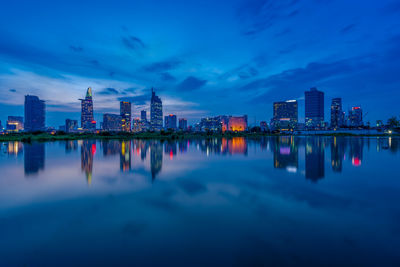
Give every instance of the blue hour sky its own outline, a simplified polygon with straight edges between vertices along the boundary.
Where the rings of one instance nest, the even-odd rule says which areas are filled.
[[[304,117],[304,91],[314,86],[325,92],[325,119],[329,121],[329,105],[333,97],[342,97],[345,110],[353,106],[361,106],[368,114],[365,120],[373,122],[400,114],[399,102],[400,93],[400,2],[391,0],[372,1],[346,0],[275,0],[183,1],[178,0],[160,1],[21,1],[2,1],[0,11],[0,120],[4,123],[8,115],[23,115],[24,94],[34,94],[47,101],[47,124],[53,126],[63,125],[66,118],[80,119],[80,98],[84,97],[87,86],[93,88],[96,119],[101,122],[103,112],[118,113],[119,100],[132,100],[134,117],[138,117],[141,109],[149,109],[150,90],[153,86],[164,102],[164,114],[171,113],[188,118],[191,124],[201,117],[225,114],[239,115],[248,114],[250,123],[272,119],[272,102],[290,99],[298,99],[300,122]]]

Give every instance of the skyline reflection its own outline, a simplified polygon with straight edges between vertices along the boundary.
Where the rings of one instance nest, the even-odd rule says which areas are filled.
[[[198,152],[203,156],[216,155],[226,156],[231,155],[245,155],[260,153],[270,153],[272,157],[272,166],[276,169],[281,169],[289,173],[298,173],[312,182],[318,182],[326,176],[326,168],[330,167],[333,173],[341,173],[345,168],[349,168],[349,164],[353,167],[360,167],[364,163],[364,146],[368,150],[375,147],[377,152],[389,151],[396,154],[399,150],[400,138],[386,137],[373,138],[353,137],[317,137],[276,136],[250,140],[242,137],[228,138],[217,138],[186,140],[170,140],[166,141],[154,140],[94,140],[64,141],[65,154],[71,154],[80,148],[81,170],[84,174],[88,185],[92,183],[93,175],[94,157],[97,148],[101,159],[113,156],[119,156],[119,168],[121,172],[133,172],[140,161],[148,172],[152,182],[161,173],[166,160],[170,161],[172,165],[178,164],[180,158]],[[19,142],[4,142],[1,147],[4,154],[17,157],[23,154],[25,176],[36,175],[45,170],[46,164],[46,143],[34,142],[30,144]],[[135,158],[139,159],[136,163]]]

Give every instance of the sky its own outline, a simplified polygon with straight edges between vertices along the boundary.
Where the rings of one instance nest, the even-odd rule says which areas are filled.
[[[400,114],[400,1],[388,0],[373,1],[355,0],[225,0],[119,1],[75,1],[24,1],[2,1],[0,12],[0,119],[4,125],[8,115],[23,115],[24,94],[36,95],[46,101],[46,125],[57,127],[64,124],[66,118],[80,119],[80,101],[89,86],[93,89],[95,119],[101,122],[103,113],[119,113],[119,100],[133,101],[133,117],[140,117],[140,110],[148,110],[152,86],[162,99],[164,114],[175,114],[188,119],[190,124],[197,122],[201,117],[223,115],[248,115],[250,124],[272,119],[272,102],[293,99],[299,100],[299,119],[304,122],[304,92],[314,86],[325,93],[325,120],[329,122],[331,98],[342,97],[345,111],[355,105],[363,108],[366,121],[386,120],[391,116]]]

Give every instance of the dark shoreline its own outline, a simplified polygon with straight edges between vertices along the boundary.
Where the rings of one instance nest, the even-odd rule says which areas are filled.
[[[61,141],[90,139],[109,140],[153,139],[166,140],[198,139],[217,138],[226,138],[243,137],[250,138],[269,137],[273,136],[277,137],[282,136],[313,136],[354,137],[399,137],[400,133],[390,134],[368,134],[336,133],[306,134],[297,134],[295,135],[279,133],[275,134],[271,133],[249,133],[247,132],[241,133],[180,133],[166,132],[162,133],[154,132],[149,132],[145,133],[103,133],[95,134],[91,133],[89,134],[85,133],[79,134],[66,134],[64,133],[60,134],[38,133],[19,133],[0,135],[0,142],[15,141],[28,142],[37,141]]]

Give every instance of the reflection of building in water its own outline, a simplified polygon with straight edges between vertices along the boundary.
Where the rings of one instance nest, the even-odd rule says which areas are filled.
[[[177,153],[177,146],[176,142],[172,141],[170,141],[166,143],[164,147],[164,151],[166,155],[168,155],[170,159],[173,159],[174,155],[175,157]]]
[[[121,141],[120,161],[120,170],[124,172],[125,171],[130,171],[131,169],[131,141]]]
[[[16,156],[22,153],[23,149],[23,146],[21,142],[17,141],[11,141],[7,143],[7,151],[8,155],[14,155]]]
[[[26,176],[32,175],[33,174],[37,174],[39,171],[44,169],[45,163],[45,144],[43,143],[33,143],[31,144],[25,144],[24,147],[24,171]]]
[[[96,151],[96,142],[92,140],[84,140],[82,141],[81,150],[81,167],[82,171],[84,171],[86,175],[87,182],[90,186],[92,178],[93,162],[93,158]]]
[[[376,143],[377,141],[377,152],[384,150],[390,149],[391,152],[396,153],[399,149],[399,147],[400,139],[396,138],[388,137],[378,137]]]
[[[182,140],[184,141],[180,141],[178,142],[179,152],[182,153],[186,153],[189,145],[189,141],[187,140]]]
[[[101,143],[102,150],[103,152],[103,156],[107,156],[118,155],[120,152],[121,143],[119,141],[111,140],[103,140]]]
[[[65,144],[65,149],[66,153],[68,153],[72,151],[76,151],[78,148],[78,142],[76,141],[66,141]]]
[[[355,137],[351,139],[350,144],[350,152],[349,152],[352,163],[352,165],[357,167],[362,165],[363,152],[364,140],[362,137]]]
[[[228,140],[228,145],[229,153],[232,154],[242,154],[247,155],[247,141],[245,138],[241,137],[235,137],[233,138]]]
[[[324,178],[324,168],[325,152],[325,148],[323,138],[314,136],[315,137],[307,137],[306,142],[306,152],[305,150],[306,156],[305,160],[306,170],[306,178],[316,182],[320,179]]]
[[[332,170],[336,172],[340,172],[342,171],[342,167],[345,154],[345,145],[346,139],[342,137],[333,137],[331,140],[331,160]]]
[[[271,140],[274,152],[274,168],[281,168],[285,169],[290,172],[297,172],[298,166],[298,147],[293,136],[283,137],[277,137]]]
[[[150,163],[152,178],[152,180],[154,180],[159,172],[160,172],[162,167],[163,153],[162,144],[157,140],[153,140],[155,141],[151,141],[150,148]]]

